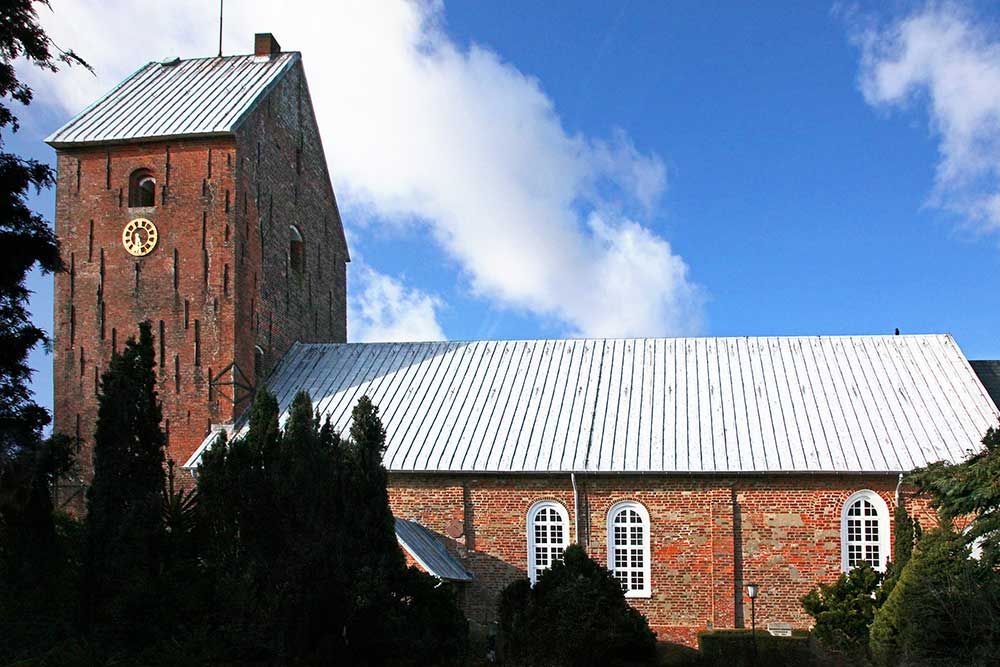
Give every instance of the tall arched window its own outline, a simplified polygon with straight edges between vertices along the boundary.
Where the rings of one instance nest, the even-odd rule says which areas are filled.
[[[155,206],[155,196],[156,182],[149,169],[138,169],[132,172],[129,182],[129,196],[128,203],[129,207],[151,207]]]
[[[561,560],[568,545],[568,515],[566,509],[559,503],[552,501],[541,501],[534,504],[529,510],[527,518],[528,548],[528,572],[531,582],[535,583],[539,574],[557,561]]]
[[[884,571],[889,557],[889,512],[885,502],[876,492],[869,490],[863,490],[855,493],[847,499],[842,509],[841,518],[842,554],[842,570],[846,572],[862,562],[868,562],[875,570]]]
[[[608,567],[619,581],[627,597],[649,597],[651,593],[650,574],[650,524],[648,512],[642,505],[629,501],[616,503],[609,511],[607,521]]]
[[[303,273],[305,261],[304,246],[303,236],[296,226],[292,225],[289,228],[290,235],[289,256],[289,265],[292,271],[299,274]]]

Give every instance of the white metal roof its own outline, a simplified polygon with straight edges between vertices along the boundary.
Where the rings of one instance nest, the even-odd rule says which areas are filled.
[[[320,412],[346,433],[352,408],[361,396],[367,394],[379,408],[387,433],[386,467],[391,471],[548,472],[901,472],[938,460],[959,461],[976,448],[988,427],[997,425],[998,411],[950,335],[904,335],[900,336],[782,337],[502,341],[362,344],[296,344],[268,380],[284,417],[297,390],[308,390]],[[208,439],[187,464],[195,465]]]
[[[448,552],[444,544],[436,538],[434,533],[417,522],[396,517],[394,522],[397,541],[428,574],[446,580],[467,582],[472,580],[472,575],[464,568],[459,560]]]
[[[269,57],[248,55],[179,60],[148,63],[48,137],[45,141],[56,148],[75,145],[232,133],[258,99],[300,58],[298,52],[288,52]]]

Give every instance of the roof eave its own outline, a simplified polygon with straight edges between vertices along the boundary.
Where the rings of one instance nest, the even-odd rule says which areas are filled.
[[[236,133],[232,130],[225,131],[155,135],[131,138],[122,138],[94,141],[61,141],[48,139],[44,142],[56,150],[78,148],[88,148],[102,146],[129,145],[140,143],[152,143],[183,140],[221,138],[234,138]]]

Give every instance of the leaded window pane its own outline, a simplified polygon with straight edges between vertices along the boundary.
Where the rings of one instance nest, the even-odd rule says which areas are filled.
[[[846,525],[847,567],[851,568],[865,561],[876,568],[881,567],[880,522],[881,518],[875,505],[870,500],[864,498],[856,500],[848,509]]]

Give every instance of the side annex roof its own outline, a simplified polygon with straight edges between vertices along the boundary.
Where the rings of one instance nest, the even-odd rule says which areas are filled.
[[[467,582],[472,581],[472,576],[462,565],[458,559],[448,552],[444,545],[439,541],[431,531],[417,522],[396,517],[395,522],[395,531],[397,540],[403,549],[429,574],[440,579],[452,581]]]

